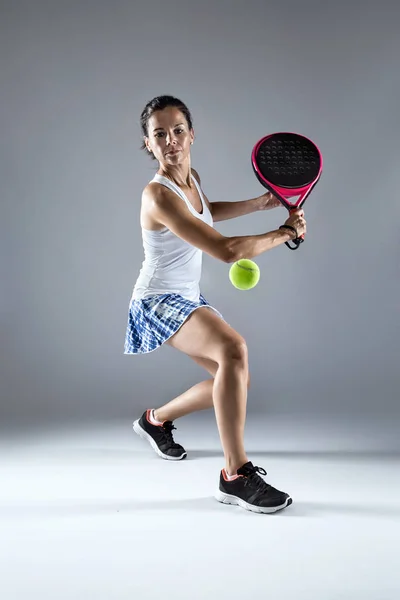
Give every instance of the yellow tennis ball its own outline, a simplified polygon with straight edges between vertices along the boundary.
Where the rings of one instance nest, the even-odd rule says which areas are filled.
[[[241,259],[232,265],[229,272],[229,277],[232,284],[239,290],[249,290],[256,286],[260,278],[260,270],[257,264],[251,260],[247,259]]]

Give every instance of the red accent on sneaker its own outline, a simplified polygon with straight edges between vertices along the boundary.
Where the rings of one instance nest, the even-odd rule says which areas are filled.
[[[154,422],[153,417],[152,419],[152,414],[151,414],[153,409],[148,409],[146,412],[146,417],[149,423],[156,426],[161,426],[163,423],[158,422]]]
[[[222,469],[222,474],[225,481],[233,481],[238,478],[241,477],[242,477],[242,475],[228,476],[227,472],[225,468]]]

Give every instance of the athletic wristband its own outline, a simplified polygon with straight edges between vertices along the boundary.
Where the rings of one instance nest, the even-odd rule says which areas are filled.
[[[281,229],[286,229],[284,228],[291,230],[295,235],[295,239],[299,237],[298,236],[296,229],[294,227],[287,225],[282,225],[278,228]]]

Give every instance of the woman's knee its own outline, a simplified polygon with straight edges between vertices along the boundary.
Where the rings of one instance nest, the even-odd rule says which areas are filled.
[[[230,338],[223,343],[221,350],[221,359],[220,364],[228,364],[233,367],[239,369],[243,372],[243,376],[246,377],[247,389],[248,391],[250,387],[250,378],[248,360],[248,349],[245,340],[240,336]]]
[[[233,362],[241,367],[248,368],[248,350],[246,342],[241,336],[237,335],[238,336],[231,336],[225,339],[221,345],[220,358],[221,362]]]

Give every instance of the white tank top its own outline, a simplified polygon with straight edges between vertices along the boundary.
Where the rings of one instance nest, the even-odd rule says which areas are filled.
[[[157,231],[146,230],[142,226],[142,238],[145,257],[132,294],[132,299],[139,299],[149,297],[156,294],[175,293],[193,301],[198,301],[200,293],[200,282],[202,267],[202,251],[178,237],[167,228]],[[202,205],[202,215],[196,211],[184,193],[175,183],[163,176],[156,174],[152,181],[160,183],[174,192],[186,203],[187,207],[194,216],[213,227],[213,220],[199,185],[194,176],[192,178],[198,191]]]

